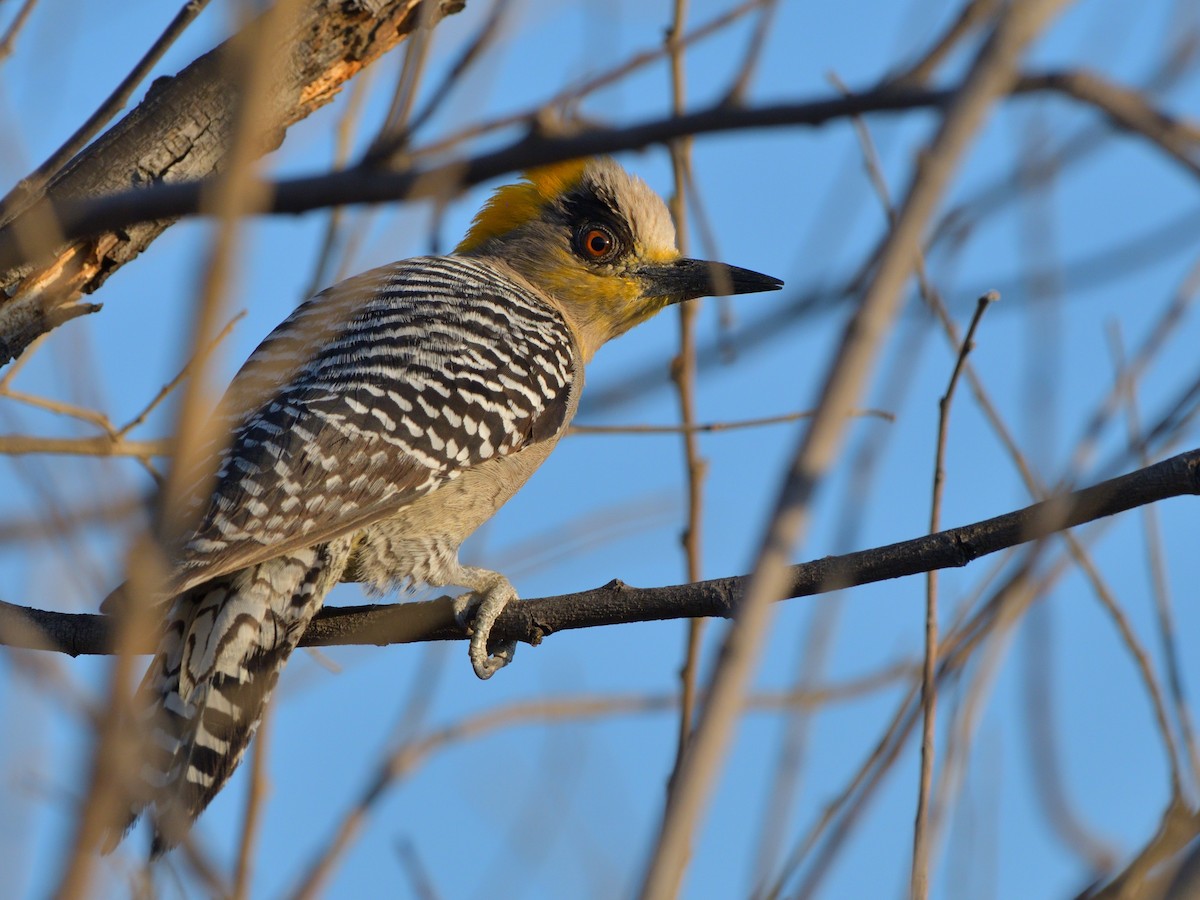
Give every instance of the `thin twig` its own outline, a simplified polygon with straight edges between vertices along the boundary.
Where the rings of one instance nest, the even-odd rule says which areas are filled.
[[[1054,708],[1054,662],[1051,627],[1051,609],[1043,604],[1032,612],[1025,629],[1024,665],[1022,665],[1024,709],[1028,722],[1026,733],[1032,765],[1037,800],[1056,835],[1089,866],[1090,871],[1098,875],[1108,872],[1119,857],[1109,843],[1096,835],[1072,808],[1060,767]]]
[[[915,817],[910,894],[915,900],[924,900],[928,895],[928,877],[930,850],[928,839],[929,806],[935,756],[936,688],[935,668],[938,655],[938,627],[937,578],[936,571],[930,571],[926,578],[925,646],[921,695],[923,720],[917,810]],[[966,358],[974,346],[974,336],[983,315],[989,305],[999,299],[994,292],[980,297],[955,362],[945,394],[940,398],[930,518],[930,533],[936,533],[940,528],[941,509],[945,472],[944,468],[950,407]]]
[[[499,37],[503,30],[504,19],[511,7],[511,0],[494,0],[486,20],[447,71],[435,89],[431,91],[423,107],[413,115],[407,129],[409,134],[413,134],[440,109],[456,87],[465,80],[465,75]]]
[[[1064,538],[1073,557],[1089,581],[1097,598],[1113,621],[1128,648],[1145,686],[1160,727],[1167,721],[1165,700],[1142,647],[1122,611],[1080,543],[1069,533]],[[1041,484],[990,398],[977,373],[968,360],[964,371],[978,405],[1015,465],[1031,497],[1044,498],[1050,494]],[[1176,297],[1148,335],[1135,358],[1134,372],[1148,364],[1171,330],[1177,326],[1200,281],[1200,267],[1185,281],[1186,287]],[[1089,449],[1099,438],[1107,421],[1119,405],[1121,393],[1115,386],[1089,419],[1073,455],[1072,468],[1078,468],[1089,453]],[[957,328],[939,297],[931,293],[926,297],[942,325],[948,340],[956,344],[959,340]],[[1172,784],[1180,784],[1180,760],[1170,728],[1163,730],[1164,747],[1169,759]],[[1180,409],[1187,405],[1200,386],[1200,379],[1184,393],[1177,405]],[[1171,413],[1159,425],[1163,427],[1171,423]]]
[[[9,395],[11,383],[15,377],[28,363],[37,351],[46,341],[47,334],[43,334],[30,343],[22,355],[11,363],[0,377],[0,394]]]
[[[270,722],[273,705],[268,703],[264,710],[254,738],[249,776],[250,782],[247,794],[233,880],[232,900],[245,900],[249,897],[255,849],[259,832],[262,810],[266,800],[267,788],[266,760],[269,747]]]
[[[73,900],[86,896],[91,882],[91,873],[96,860],[96,847],[105,828],[116,821],[119,807],[123,799],[122,786],[126,784],[126,769],[137,754],[135,733],[125,725],[129,722],[129,699],[132,693],[136,652],[153,630],[149,623],[148,604],[131,604],[130,612],[110,640],[115,659],[110,669],[103,712],[96,723],[86,791],[75,817],[73,833],[66,844],[58,881],[53,893],[56,900]],[[135,594],[160,571],[153,548],[142,542],[131,553],[130,579]]]
[[[133,457],[142,460],[170,455],[173,443],[167,439],[136,441],[113,437],[106,434],[88,437],[68,438],[39,437],[20,435],[0,435],[0,454],[11,455],[41,454],[110,457]]]
[[[254,129],[265,118],[273,55],[243,48],[240,73],[244,85],[226,170],[211,201],[220,221],[197,300],[192,329],[194,371],[183,387],[175,438],[176,459],[163,490],[162,512],[152,532],[139,541],[128,565],[128,604],[117,628],[117,655],[107,697],[107,709],[96,732],[90,777],[56,891],[60,900],[73,900],[86,892],[101,835],[118,821],[127,781],[121,774],[139,758],[137,729],[130,727],[134,649],[155,635],[151,599],[160,589],[165,567],[162,562],[169,557],[187,520],[185,497],[193,461],[205,441],[205,352],[218,332],[219,313],[232,258],[237,249],[234,237],[240,216],[260,201],[250,179],[250,165],[257,154]],[[260,46],[275,47],[297,13],[301,0],[283,0],[265,14]]]
[[[195,368],[204,364],[212,353],[231,333],[236,324],[247,315],[246,309],[234,314],[209,344],[198,349],[179,370],[175,377],[161,387],[157,393],[143,408],[140,412],[115,432],[115,438],[122,438],[135,428],[143,424],[149,416],[180,384]]]
[[[986,689],[975,680],[966,690],[958,690],[952,698],[953,708],[948,716],[946,750],[940,776],[935,781],[932,796],[930,819],[930,847],[936,850],[941,844],[941,838],[946,832],[945,826],[954,796],[967,771],[974,728],[961,717],[970,714],[974,707],[970,691]],[[1020,562],[1021,548],[1014,548],[993,558],[992,563],[972,587],[968,595],[959,602],[945,639],[939,641],[939,656],[945,655],[945,647],[955,645],[957,635],[962,634],[973,614],[986,607],[986,598],[994,595],[996,587],[1002,577],[1008,578]]]
[[[117,438],[116,430],[107,415],[96,410],[62,401],[3,388],[0,395],[8,399],[52,413],[75,419],[92,425],[100,429],[111,438]]]
[[[707,463],[700,455],[696,431],[695,374],[695,317],[698,300],[678,305],[679,349],[671,364],[671,375],[677,395],[687,490],[687,513],[681,541],[685,556],[686,579],[697,582],[701,577],[703,492]],[[698,618],[688,621],[684,649],[684,659],[680,669],[681,693],[680,716],[672,774],[667,786],[669,794],[687,747],[695,714],[697,676],[705,621]],[[683,138],[670,144],[674,190],[668,202],[677,233],[679,250],[686,255],[689,250],[686,183],[691,161],[691,140]],[[683,48],[680,43],[687,13],[687,0],[674,0],[673,19],[664,39],[669,55],[673,114],[682,115],[685,109],[686,86]]]
[[[778,7],[778,0],[764,0],[761,10],[755,22],[755,27],[745,51],[742,64],[732,85],[726,93],[725,102],[729,104],[739,104],[743,102],[763,54],[763,49]]]
[[[428,647],[401,707],[396,732],[395,747],[384,751],[378,758],[374,771],[358,800],[333,832],[334,838],[310,856],[305,874],[291,894],[294,900],[310,900],[320,895],[324,884],[350,848],[352,840],[370,808],[382,797],[388,786],[405,776],[409,771],[396,771],[397,753],[419,741],[421,729],[433,704],[438,680],[444,669],[444,654],[435,652],[438,648]]]
[[[25,0],[2,37],[0,37],[0,61],[5,60],[14,50],[16,38],[26,23],[35,5],[38,0]]]
[[[712,433],[790,423],[812,417],[815,411],[808,410],[781,415],[720,422],[662,425],[631,424],[627,425],[605,425],[573,424],[567,433],[574,435],[666,435]],[[873,417],[894,423],[895,415],[884,410],[875,409],[851,410],[850,417]]]
[[[471,157],[422,168],[415,166],[383,171],[375,167],[358,166],[338,172],[259,183],[265,199],[261,213],[298,213],[336,205],[424,199],[444,199],[505,173],[580,157],[641,148],[686,136],[761,128],[816,126],[838,119],[870,112],[897,112],[926,107],[942,108],[955,100],[955,90],[885,89],[834,99],[748,108],[720,104],[688,113],[616,128],[583,126],[558,134],[531,133],[506,146]],[[57,203],[52,206],[64,240],[73,240],[143,222],[205,213],[202,201],[213,179],[180,183],[164,183],[99,198]],[[1114,85],[1111,94],[1089,74],[1089,92],[1071,93],[1078,83],[1058,72],[1027,75],[1006,85],[1005,96],[1034,92],[1060,92],[1097,106],[1123,128],[1164,149],[1194,173],[1195,166],[1174,152],[1194,139],[1199,126],[1151,107],[1148,102],[1132,112],[1124,106],[1128,93]],[[21,246],[12,227],[0,232],[0,271],[25,262],[28,249]]]
[[[367,87],[375,71],[371,69],[353,82],[343,114],[339,118],[336,130],[333,167],[340,170],[349,158],[353,138],[368,95]],[[329,283],[327,273],[336,247],[341,241],[341,232],[345,211],[342,206],[334,206],[330,209],[311,279],[303,294],[305,298],[313,296]]]
[[[1137,349],[1121,371],[1121,377],[1113,383],[1102,402],[1097,405],[1083,427],[1071,460],[1070,470],[1081,470],[1093,451],[1109,422],[1121,408],[1128,392],[1128,385],[1137,382],[1148,367],[1155,360],[1171,335],[1177,332],[1185,317],[1191,310],[1200,294],[1200,256],[1182,280],[1171,301],[1159,316]]]
[[[626,696],[582,696],[520,702],[486,711],[402,742],[380,762],[357,801],[345,814],[321,849],[315,853],[290,895],[295,900],[317,896],[333,871],[334,865],[358,835],[371,811],[389,789],[408,777],[431,756],[453,745],[473,740],[496,731],[530,724],[635,715],[652,715],[674,712],[679,708],[679,697],[671,694],[638,694]],[[912,665],[890,666],[862,678],[803,691],[755,694],[747,698],[747,710],[758,712],[780,712],[797,707],[814,708],[853,700],[894,684],[898,680],[915,675]]]
[[[1102,606],[1112,620],[1123,643],[1129,652],[1146,690],[1167,759],[1172,796],[1182,796],[1184,762],[1171,725],[1165,698],[1149,656],[1120,605],[1100,575],[1092,559],[1082,551],[1077,539],[1067,535],[1065,539],[1074,560],[1086,577]]]
[[[786,723],[773,778],[768,781],[767,798],[756,842],[753,898],[762,898],[773,877],[788,833],[792,807],[799,794],[807,748],[813,730],[811,714],[798,709]],[[877,475],[887,439],[892,435],[891,429],[870,429],[862,434],[856,450],[847,455],[847,469],[852,475],[845,502],[839,503],[839,519],[833,528],[835,548],[842,551],[858,544],[873,479]],[[844,607],[843,594],[837,593],[813,610],[797,640],[797,687],[805,687],[819,680],[837,644],[836,631]],[[889,408],[903,407],[903,394],[912,383],[912,374],[921,355],[911,351],[913,342],[902,340],[898,351],[892,357],[892,368],[879,380],[885,387],[884,401]]]
[[[588,96],[616,83],[637,71],[663,58],[668,52],[667,45],[660,43],[650,49],[634,55],[624,62],[563,91],[535,107],[475,124],[412,151],[413,157],[440,157],[467,141],[498,131],[521,125],[533,128],[537,123],[546,119],[548,110],[570,107]],[[744,0],[740,4],[722,13],[690,32],[677,42],[686,49],[727,28],[749,13],[763,5],[766,0]]]
[[[406,147],[411,133],[408,124],[417,92],[423,75],[434,33],[433,28],[437,15],[437,4],[421,3],[417,9],[417,24],[405,45],[404,59],[390,108],[383,125],[364,154],[360,167],[371,168],[387,164],[402,154]]]
[[[898,85],[927,82],[947,56],[970,34],[993,17],[998,0],[972,0],[961,8],[955,20],[931,44],[929,48],[907,67],[885,79],[884,84]]]
[[[202,12],[210,0],[188,0],[156,41],[118,86],[80,127],[38,168],[19,182],[0,202],[0,222],[7,222],[21,209],[40,196],[48,183],[124,106],[134,91],[196,17]],[[33,0],[28,0],[22,14],[33,5]]]
[[[60,538],[77,530],[99,523],[115,527],[147,509],[147,500],[143,497],[127,495],[90,505],[79,505],[69,512],[55,516],[53,521],[48,521],[44,515],[34,515],[26,517],[7,517],[0,524],[0,545],[23,541],[44,541]]]
[[[763,896],[782,849],[789,807],[798,790],[801,763],[809,731],[808,715],[799,710],[789,723],[777,765],[777,776],[771,787],[758,843],[755,898]],[[869,481],[881,457],[880,450],[885,440],[866,438],[850,460],[846,470],[853,473],[849,501],[840,504],[841,520],[835,527],[836,547],[855,546],[863,508],[869,495]],[[810,620],[801,646],[798,684],[805,684],[820,677],[833,642],[834,629],[841,609],[840,602],[821,604]],[[882,200],[890,226],[895,224],[895,212],[874,144],[865,122],[860,116],[850,119],[858,138],[868,176]],[[911,340],[902,340],[900,349],[893,355],[895,369],[880,380],[891,396],[888,407],[899,408],[903,388],[912,382],[913,364],[919,357]],[[843,95],[851,93],[840,77],[832,71],[827,78]],[[918,255],[917,272],[922,291],[926,288],[922,255]],[[882,437],[891,433],[872,429],[869,435]],[[840,198],[846,192],[835,187],[832,194]],[[920,340],[921,333],[910,330],[910,337]]]
[[[805,836],[796,844],[775,883],[768,888],[764,897],[774,900],[782,893],[784,885],[815,845],[828,827],[836,823],[839,816],[848,817],[853,814],[854,806],[861,803],[898,755],[908,733],[915,721],[914,711],[918,695],[918,685],[914,682],[899,703],[894,714],[875,745],[841,792],[825,806],[821,814]],[[795,896],[804,896],[807,892],[803,886]]]
[[[844,790],[828,805],[812,828],[796,846],[769,897],[776,898],[786,882],[820,841],[824,840],[824,852],[818,856],[792,897],[812,898],[820,881],[831,865],[838,850],[843,846],[854,819],[860,814],[903,748],[918,720],[921,705],[915,687],[901,703],[878,745]],[[949,635],[942,645],[938,676],[940,684],[960,674],[985,640],[1000,637],[1016,623],[1034,600],[1049,590],[1069,569],[1068,560],[1063,556],[1033,583],[1029,577],[1042,545],[1035,545],[1015,571],[993,594],[974,615]]]
[[[413,841],[405,839],[396,842],[396,850],[402,869],[408,877],[408,882],[411,894],[418,900],[440,900],[441,894],[436,890],[429,869],[421,860]]]
[[[1180,662],[1164,547],[1159,517],[1154,507],[1147,507],[1143,512],[1145,547],[1158,628],[1168,685],[1185,750],[1190,787],[1195,791],[1200,773],[1200,760],[1190,708],[1186,695]],[[1109,333],[1118,382],[1122,384],[1126,399],[1127,426],[1131,450],[1137,447],[1137,458],[1144,464],[1150,461],[1143,443],[1136,381],[1125,376],[1126,362],[1119,331],[1114,324]]]
[[[650,900],[662,900],[677,894],[692,832],[697,827],[729,740],[755,657],[771,618],[771,601],[782,595],[786,578],[784,560],[807,525],[809,499],[840,447],[846,412],[855,405],[869,375],[879,345],[895,316],[901,287],[919,250],[921,236],[953,173],[993,104],[1010,91],[1017,78],[1019,58],[1027,43],[1040,31],[1065,0],[1024,0],[1008,7],[947,109],[940,128],[923,159],[856,316],[844,333],[842,344],[827,375],[818,412],[797,451],[775,509],[738,617],[728,635],[691,748],[680,773],[641,893]]]
[[[1028,86],[1032,89],[1042,86],[1093,106],[1107,117],[1113,125],[1146,138],[1174,159],[1194,176],[1200,176],[1200,165],[1195,156],[1200,139],[1200,125],[1171,115],[1153,107],[1142,93],[1116,84],[1090,72],[1079,70],[1068,72],[1054,72],[1036,76],[1028,81]]]
[[[192,357],[171,381],[164,385],[142,410],[124,425],[117,429],[106,414],[64,402],[22,393],[0,386],[0,396],[83,421],[98,427],[104,432],[100,435],[74,438],[37,437],[21,435],[0,435],[0,455],[44,454],[113,457],[133,457],[148,465],[151,458],[169,456],[174,443],[169,439],[129,440],[125,435],[145,422],[148,417],[192,371],[198,360],[203,361],[231,332],[234,326],[247,313],[243,311],[233,316],[207,347],[202,348],[198,357]]]

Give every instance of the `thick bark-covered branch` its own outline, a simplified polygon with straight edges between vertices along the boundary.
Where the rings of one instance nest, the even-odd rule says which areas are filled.
[[[1200,494],[1200,448],[1134,472],[994,518],[891,545],[791,566],[787,598],[796,598],[951,567],[961,567],[982,556],[1048,536],[1061,530],[1171,497]],[[615,580],[600,588],[571,594],[529,600],[507,607],[491,632],[496,641],[517,640],[535,645],[555,631],[668,619],[733,616],[745,590],[747,575],[657,588],[634,588]],[[302,646],[405,643],[466,638],[455,622],[448,598],[428,602],[324,608],[303,637]],[[0,645],[59,651],[73,655],[109,653],[111,619],[105,615],[59,613],[0,603]]]
[[[75,304],[81,295],[95,291],[117,269],[137,256],[178,216],[168,213],[81,231],[57,219],[56,211],[122,192],[147,193],[173,183],[195,183],[220,172],[232,146],[242,86],[237,59],[244,51],[275,54],[267,98],[268,114],[255,122],[254,149],[260,156],[280,145],[288,127],[332,100],[347,80],[403,40],[423,18],[432,22],[463,7],[461,0],[426,0],[437,4],[432,16],[421,14],[421,0],[382,0],[372,3],[312,0],[294,11],[273,47],[263,47],[264,20],[259,19],[234,38],[193,62],[176,76],[157,80],[137,107],[81,153],[49,184],[44,202],[10,201],[19,215],[4,224],[3,242],[22,251],[10,256],[0,272],[0,366],[18,356],[32,340],[88,307]]]

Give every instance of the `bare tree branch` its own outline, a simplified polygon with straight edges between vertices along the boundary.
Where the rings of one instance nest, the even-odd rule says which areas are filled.
[[[882,344],[896,318],[902,288],[921,253],[922,234],[991,108],[1012,90],[1020,75],[1019,62],[1028,43],[1046,27],[1067,0],[1017,0],[997,17],[996,24],[947,104],[937,129],[919,156],[908,188],[856,310],[843,329],[838,348],[822,378],[817,413],[797,444],[765,531],[735,622],[725,635],[691,745],[671,789],[639,896],[647,900],[662,900],[677,895],[691,850],[692,838],[710,800],[718,773],[722,770],[748,684],[770,626],[772,602],[783,595],[788,575],[785,562],[809,528],[812,497],[832,466],[843,441],[846,414],[860,402]]]
[[[636,149],[690,135],[779,127],[820,126],[845,117],[943,106],[953,98],[955,91],[885,87],[848,96],[751,108],[720,104],[681,115],[666,117],[624,127],[583,127],[559,134],[547,134],[533,121],[528,135],[497,150],[427,168],[403,167],[387,170],[362,165],[331,173],[265,183],[262,212],[296,214],[331,206],[446,197],[496,177],[526,168],[591,155]],[[121,191],[104,197],[70,197],[30,210],[29,217],[54,216],[64,239],[75,240],[167,219],[203,213],[208,179]],[[1195,150],[1198,126],[1156,109],[1146,99],[1092,75],[1077,73],[1047,73],[1022,76],[1012,88],[1012,95],[1049,91],[1065,93],[1098,106],[1116,123],[1143,136],[1196,173],[1196,163],[1183,153]],[[18,221],[0,231],[0,270],[22,265],[31,251],[19,241]],[[0,336],[8,333],[0,314]]]
[[[109,275],[141,253],[177,216],[153,214],[110,228],[73,229],[57,212],[97,197],[128,192],[148,196],[173,183],[201,184],[225,168],[243,88],[236,60],[244,49],[261,53],[262,19],[173,76],[155,81],[142,103],[68,165],[49,185],[45,198],[6,224],[3,233],[12,248],[22,247],[3,266],[0,285],[0,365],[18,356],[37,336],[90,308],[75,301],[100,287]],[[291,21],[288,34],[265,51],[274,53],[268,112],[257,121],[253,140],[256,157],[279,146],[288,127],[331,101],[346,81],[404,39],[420,19],[438,19],[463,7],[461,0],[439,0],[432,16],[419,17],[420,0],[389,0],[377,3],[344,3],[337,0],[309,0]]]
[[[168,455],[170,451],[170,441],[165,439],[149,440],[131,440],[106,434],[94,436],[63,438],[17,435],[0,435],[0,455],[47,454],[107,457],[126,456],[146,459]]]
[[[25,0],[21,7],[0,39],[0,61],[4,60],[11,55],[15,45],[16,38],[28,20],[37,0]]]
[[[155,42],[117,87],[93,113],[47,160],[9,192],[0,203],[0,221],[7,221],[41,194],[47,183],[122,109],[138,86],[191,23],[203,10],[210,0],[188,0]]]
[[[1125,475],[1000,516],[899,543],[790,566],[786,598],[803,597],[945,568],[961,567],[985,555],[1042,538],[1072,527],[1172,497],[1200,494],[1200,449],[1195,449]],[[496,642],[516,640],[535,645],[555,632],[589,627],[695,617],[731,617],[743,597],[747,575],[655,588],[634,588],[616,580],[598,589],[525,601],[506,608],[493,629]],[[316,617],[301,642],[302,646],[372,645],[465,639],[466,635],[456,623],[449,598],[439,598],[433,601],[324,608]],[[112,618],[107,615],[64,613],[24,607],[0,601],[0,645],[63,652],[74,656],[110,653]]]

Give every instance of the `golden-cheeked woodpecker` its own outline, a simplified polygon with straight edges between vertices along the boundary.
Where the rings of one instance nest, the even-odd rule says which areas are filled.
[[[659,196],[608,158],[542,167],[494,193],[452,255],[403,260],[346,280],[300,305],[255,351],[230,385],[226,447],[219,455],[215,484],[198,503],[198,523],[174,564],[169,610],[157,651],[138,694],[146,745],[128,818],[106,836],[110,850],[144,810],[153,821],[155,855],[176,844],[238,766],[285,662],[331,588],[348,572],[377,592],[417,585],[456,585],[469,590],[455,608],[472,631],[469,657],[478,677],[487,678],[512,658],[514,645],[488,648],[491,625],[517,594],[505,576],[458,563],[458,546],[516,492],[552,451],[576,411],[586,365],[600,346],[669,305],[698,297],[777,290],[782,281],[740,268],[680,257],[669,213]]]

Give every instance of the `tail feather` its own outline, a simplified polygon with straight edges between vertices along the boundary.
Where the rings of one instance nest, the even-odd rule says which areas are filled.
[[[154,830],[152,858],[175,846],[237,768],[259,724],[284,664],[328,592],[340,577],[349,553],[349,538],[292,553],[212,581],[174,598],[159,649],[139,692],[142,726],[141,766],[131,793],[128,818],[105,837],[105,853],[113,848],[144,811],[150,816]]]

